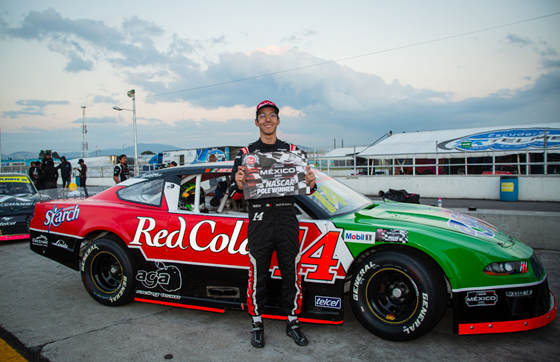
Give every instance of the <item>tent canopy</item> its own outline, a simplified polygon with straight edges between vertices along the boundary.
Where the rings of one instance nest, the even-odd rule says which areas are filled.
[[[497,127],[488,127],[465,129],[406,133],[393,135],[375,145],[366,148],[356,156],[373,159],[408,158],[454,158],[475,157],[498,156],[528,152],[543,152],[545,146],[549,149],[560,149],[560,123],[544,123],[540,124]]]

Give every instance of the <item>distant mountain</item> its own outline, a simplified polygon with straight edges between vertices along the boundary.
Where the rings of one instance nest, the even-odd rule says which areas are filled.
[[[180,150],[181,148],[171,145],[148,143],[138,143],[138,155],[140,156],[143,151],[151,151],[157,154],[160,152],[174,150]],[[121,148],[101,149],[97,150],[97,156],[118,155],[123,153],[130,157],[134,157],[134,146],[128,146],[130,147]],[[36,158],[39,159],[39,154],[40,150],[34,152],[28,151],[20,151],[9,154],[2,154],[2,160],[5,160],[9,158],[14,159],[32,159]],[[51,151],[57,151],[60,156],[66,156],[67,159],[77,158],[81,157],[81,151],[67,152],[59,152],[55,149]],[[90,157],[96,156],[96,150],[91,150],[90,148],[89,153]]]

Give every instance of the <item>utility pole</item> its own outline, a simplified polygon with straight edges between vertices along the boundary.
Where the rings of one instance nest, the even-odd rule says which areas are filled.
[[[81,106],[81,107],[83,111],[83,122],[82,126],[83,140],[81,149],[82,159],[83,157],[87,157],[89,156],[88,149],[87,137],[86,136],[87,132],[87,128],[85,122],[85,112],[86,106]]]

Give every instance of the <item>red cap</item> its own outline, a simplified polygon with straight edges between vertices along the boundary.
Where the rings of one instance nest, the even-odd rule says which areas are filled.
[[[276,113],[279,113],[279,110],[275,103],[272,103],[274,102],[267,100],[265,100],[263,101],[257,105],[256,110],[257,115],[258,113],[258,111],[262,108],[267,107],[271,107],[275,109]]]

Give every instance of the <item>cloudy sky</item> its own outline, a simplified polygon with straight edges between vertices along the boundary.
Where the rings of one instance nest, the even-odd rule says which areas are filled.
[[[132,111],[115,112],[111,107],[133,108],[126,91],[136,89],[138,143],[161,143],[187,148],[246,144],[259,138],[254,122],[254,106],[265,98],[276,102],[281,110],[280,138],[303,146],[332,149],[335,138],[338,146],[367,145],[390,130],[404,132],[554,122],[560,121],[560,13],[560,0],[404,1],[239,1],[133,1],[1,0],[0,7],[0,124],[2,153],[51,149],[61,152],[80,151],[82,139],[82,106],[86,106],[87,138],[90,154],[97,149],[129,147],[133,145]]]

